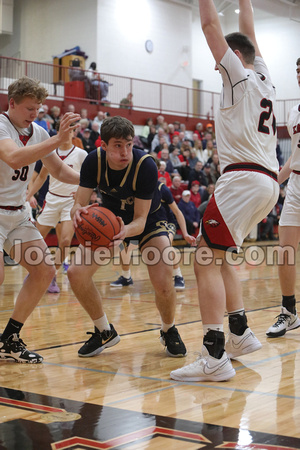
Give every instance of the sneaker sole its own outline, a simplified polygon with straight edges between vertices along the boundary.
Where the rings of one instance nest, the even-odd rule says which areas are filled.
[[[300,319],[298,318],[294,323],[294,324],[276,333],[270,332],[266,332],[267,337],[274,338],[283,336],[288,331],[290,331],[296,329],[300,327]]]
[[[240,350],[236,350],[236,352],[231,352],[231,353],[226,351],[226,347],[225,346],[225,350],[229,359],[234,359],[240,356],[242,356],[256,351],[262,348],[262,344],[258,341],[257,342],[244,348],[239,351]]]
[[[185,357],[187,354],[187,352],[178,354],[174,354],[170,353],[168,349],[166,347],[166,352],[167,356],[175,358]]]
[[[8,355],[6,356],[0,356],[0,362],[1,360],[12,361],[17,363],[28,364],[39,364],[43,362],[43,358],[42,358],[39,360],[34,359],[32,360],[21,360]]]
[[[115,338],[110,341],[106,343],[101,347],[100,347],[94,351],[88,354],[80,354],[78,351],[78,356],[81,357],[92,357],[97,355],[101,353],[105,348],[109,348],[119,343],[120,341],[120,337],[118,334]]]
[[[175,285],[175,290],[185,290],[185,287],[176,287]]]
[[[234,377],[236,373],[234,369],[232,367],[232,369],[224,374],[216,375],[211,375],[195,377],[181,377],[171,373],[170,375],[173,380],[184,382],[189,382],[210,381],[227,381],[233,377]]]

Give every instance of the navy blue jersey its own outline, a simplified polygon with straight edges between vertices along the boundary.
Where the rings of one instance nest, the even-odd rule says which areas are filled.
[[[116,215],[121,217],[126,225],[133,220],[134,210],[134,199],[136,198],[148,200],[152,199],[150,210],[147,221],[152,221],[156,220],[156,214],[160,208],[161,202],[161,197],[157,187],[158,174],[157,167],[152,157],[140,149],[132,148],[133,158],[129,165],[123,170],[116,171],[109,168],[106,157],[106,152],[101,148],[90,152],[85,159],[82,165],[80,175],[80,186],[95,189],[98,185],[102,198],[103,206],[109,209]]]
[[[172,194],[169,188],[163,183],[159,183],[158,188],[160,190],[161,194],[161,203],[166,212],[167,222],[175,224],[177,227],[177,221],[175,216],[169,206],[171,204],[175,201]]]

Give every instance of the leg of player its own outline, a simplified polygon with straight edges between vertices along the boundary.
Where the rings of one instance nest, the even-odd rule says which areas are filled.
[[[103,309],[101,297],[92,278],[99,267],[94,260],[92,251],[80,245],[75,254],[67,273],[71,287],[76,297],[93,321],[95,327],[94,332],[89,332],[86,334],[91,334],[91,338],[79,349],[78,354],[81,357],[89,357],[97,355],[102,352],[105,348],[111,347],[117,344],[121,340],[112,324],[109,324],[105,313]]]
[[[283,336],[286,332],[300,327],[300,320],[297,314],[295,294],[296,285],[297,269],[295,260],[300,239],[300,227],[296,226],[280,226],[279,229],[280,249],[280,259],[285,262],[278,265],[278,271],[282,296],[282,302],[281,313],[277,316],[277,320],[266,332],[267,336],[273,338]],[[288,261],[291,249],[293,254],[293,261]]]
[[[225,345],[225,349],[228,357],[233,359],[240,356],[259,350],[262,346],[261,344],[247,324],[247,319],[243,303],[242,294],[242,289],[240,281],[234,267],[229,264],[224,260],[221,269],[221,273],[223,278],[226,294],[226,307],[229,317],[229,331],[227,340]]]
[[[63,263],[64,264],[69,255],[70,251],[71,242],[74,235],[74,229],[73,224],[71,220],[65,220],[67,221],[62,221],[60,224],[60,231],[58,240],[59,246],[59,250],[60,251],[56,252],[55,261],[56,270],[60,270],[59,269]]]
[[[225,351],[225,339],[223,329],[223,323],[226,301],[226,293],[220,265],[218,261],[222,262],[224,258],[224,252],[220,250],[210,250],[202,236],[200,243],[195,255],[195,261],[194,268],[197,281],[199,303],[203,326],[203,343],[200,357],[193,363],[171,372],[171,378],[180,381],[223,381],[227,380],[235,375],[235,371]],[[201,255],[204,250],[206,258],[202,260]]]
[[[184,290],[185,288],[185,282],[183,277],[181,271],[179,263],[174,263],[173,268],[174,286],[176,290]],[[174,235],[171,231],[169,234],[169,238],[172,246]]]
[[[38,220],[36,224],[37,229],[40,231],[40,232],[44,240],[53,227],[51,226],[45,225],[41,225]],[[46,290],[50,293],[59,293],[60,291],[60,289],[57,284],[56,279],[56,271],[48,287],[48,290]]]
[[[173,357],[181,357],[186,356],[187,353],[186,348],[181,338],[175,325],[176,292],[174,288],[172,277],[173,266],[165,262],[161,256],[158,261],[154,263],[148,262],[147,266],[150,279],[155,291],[155,297],[156,305],[161,317],[162,327],[160,332],[161,336],[160,341],[166,348],[167,355]],[[148,248],[152,247],[157,255],[162,255],[165,248],[170,248],[170,242],[167,236],[161,236],[150,239],[143,247],[142,252],[147,252]]]
[[[110,282],[110,286],[119,288],[126,287],[134,284],[131,276],[130,265],[132,251],[136,247],[130,244],[128,248],[125,248],[121,251],[120,256],[122,269],[122,273],[120,277],[115,281],[111,283]]]
[[[0,339],[0,359],[11,359],[21,363],[40,363],[44,359],[38,354],[27,350],[25,345],[19,335],[24,323],[36,306],[45,292],[50,281],[53,277],[55,270],[50,257],[46,260],[42,255],[51,254],[43,240],[35,240],[14,246],[10,255],[14,258],[19,255],[18,259],[20,263],[29,273],[25,280],[17,297],[12,315]],[[38,259],[34,261],[34,256],[38,255]]]

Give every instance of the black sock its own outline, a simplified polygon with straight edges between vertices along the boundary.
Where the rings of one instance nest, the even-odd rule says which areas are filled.
[[[23,326],[23,324],[11,318],[8,323],[1,337],[1,339],[2,341],[6,339],[10,336],[15,333],[19,334],[21,329]]]
[[[290,312],[295,315],[296,313],[296,302],[295,295],[290,295],[292,296],[282,296],[282,306],[284,307]]]
[[[224,332],[219,331],[215,330],[209,330],[203,339],[203,344],[207,349],[210,355],[211,356],[217,359],[221,358],[224,352],[225,342]]]
[[[232,313],[234,314],[229,313],[229,325],[230,331],[234,334],[239,336],[243,335],[243,334],[248,327],[247,324],[247,318],[245,312],[242,313],[244,314]]]

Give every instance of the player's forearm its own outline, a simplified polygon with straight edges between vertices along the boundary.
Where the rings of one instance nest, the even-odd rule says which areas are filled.
[[[125,225],[125,233],[126,237],[131,237],[140,235],[144,230],[146,222],[146,219],[143,217],[137,217],[139,218],[134,218],[132,222],[127,225]]]
[[[77,172],[70,167],[65,164],[62,164],[59,170],[54,173],[53,176],[60,181],[67,184],[72,184],[77,185],[79,184],[80,176],[79,172]]]
[[[289,177],[292,171],[291,167],[290,169],[291,155],[279,173],[278,178],[278,183],[281,184]]]

